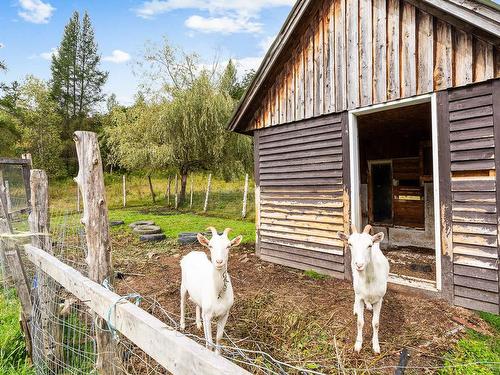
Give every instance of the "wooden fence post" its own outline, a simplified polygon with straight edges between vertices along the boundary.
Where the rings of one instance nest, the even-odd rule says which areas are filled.
[[[12,212],[12,203],[10,193],[10,185],[8,180],[5,180],[4,182],[5,196],[5,200],[7,205],[6,207],[7,211],[6,211],[9,216]]]
[[[3,257],[8,270],[8,274],[12,280],[16,289],[18,297],[21,303],[21,321],[25,336],[25,341],[29,356],[31,357],[31,335],[29,329],[29,322],[31,318],[32,310],[31,297],[24,269],[17,244],[13,238],[4,237],[0,239],[0,252],[3,252]],[[0,234],[8,235],[13,234],[12,228],[5,203],[5,187],[0,187]]]
[[[179,208],[178,207],[178,176],[176,172],[175,179],[175,209]]]
[[[211,183],[211,178],[212,174],[210,173],[208,177],[207,187],[206,192],[205,198],[204,207],[203,211],[206,212],[208,207],[208,202],[210,189]]]
[[[190,209],[192,208],[193,202],[193,181],[194,177],[192,176],[191,176],[190,193]]]
[[[170,206],[170,202],[171,188],[171,178],[169,175],[168,180],[167,195],[166,199],[167,197],[167,205]]]
[[[126,207],[126,177],[124,174],[122,177],[122,184],[123,202],[123,207]]]
[[[50,294],[52,290],[49,277],[43,271],[38,271],[36,275],[37,279],[37,283],[36,292],[38,296],[42,333],[43,354],[45,361],[52,370],[57,371],[61,362],[61,354],[60,346],[56,344],[61,338],[61,332],[59,324],[51,320],[53,317],[58,315],[58,305],[54,302],[54,296]],[[48,179],[44,170],[32,169],[30,176],[31,204],[31,212],[28,219],[31,233],[33,233],[31,242],[33,246],[43,250],[49,254],[53,255],[52,245],[50,237],[50,224],[48,190]]]
[[[81,212],[80,195],[80,193],[78,185],[76,187],[77,203],[77,211],[78,213]]]
[[[83,216],[81,220],[85,227],[86,239],[88,251],[87,260],[89,268],[88,274],[90,279],[101,284],[107,279],[111,285],[113,273],[111,259],[111,240],[109,232],[108,212],[105,191],[102,162],[96,133],[84,131],[78,131],[74,133],[79,169],[76,181],[82,194],[83,206]],[[96,336],[97,356],[96,367],[99,374],[106,375],[116,375],[114,364],[116,352],[116,346],[109,332],[106,322],[101,318],[96,318]]]
[[[242,218],[244,218],[246,217],[247,209],[247,204],[248,186],[249,176],[250,175],[246,174],[245,179],[244,190],[243,199]]]

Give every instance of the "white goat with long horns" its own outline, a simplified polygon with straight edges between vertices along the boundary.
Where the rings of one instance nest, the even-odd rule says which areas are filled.
[[[365,305],[368,310],[373,310],[372,326],[373,330],[372,345],[374,353],[380,353],[380,348],[378,336],[380,315],[383,298],[386,294],[389,271],[389,263],[380,249],[380,243],[384,237],[384,233],[380,232],[372,236],[370,233],[372,227],[368,225],[364,228],[363,232],[359,233],[354,225],[352,225],[352,233],[350,236],[338,231],[338,237],[347,243],[351,253],[351,265],[355,295],[354,308],[354,314],[357,315],[357,336],[354,348],[357,353],[361,350],[363,339],[364,311]]]
[[[230,277],[227,271],[229,249],[240,244],[242,239],[241,235],[229,241],[228,235],[230,228],[224,230],[223,234],[219,236],[215,228],[211,227],[206,229],[212,231],[212,236],[210,240],[198,232],[197,238],[200,244],[210,249],[211,262],[203,251],[193,251],[183,257],[180,263],[182,274],[180,293],[180,305],[181,313],[180,326],[181,330],[185,330],[185,299],[188,292],[190,298],[196,305],[196,323],[198,330],[202,328],[201,317],[203,321],[203,325],[207,348],[213,348],[211,320],[218,317],[216,339],[216,353],[220,353],[220,342],[229,315],[229,311],[233,304],[234,298]]]

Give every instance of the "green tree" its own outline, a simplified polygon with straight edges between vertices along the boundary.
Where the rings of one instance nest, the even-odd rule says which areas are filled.
[[[121,166],[128,169],[172,170],[181,175],[180,203],[184,203],[188,173],[193,171],[208,170],[218,173],[228,179],[245,171],[251,169],[252,152],[251,139],[226,132],[225,127],[237,101],[232,92],[237,82],[236,69],[231,61],[222,73],[216,69],[200,69],[196,54],[191,54],[171,46],[165,38],[165,44],[155,49],[148,48],[140,67],[147,70],[144,75],[151,84],[161,82],[160,89],[150,97],[154,98],[148,103],[141,97],[132,108],[124,112],[118,111],[115,115],[114,125],[107,132],[109,136],[110,148]]]
[[[15,81],[9,85],[5,84],[0,84],[0,90],[3,94],[0,98],[0,134],[2,135],[0,138],[0,156],[15,156],[17,153],[17,146],[21,136],[19,129],[19,126],[17,104],[20,93],[20,87],[19,83]]]
[[[53,101],[50,90],[49,85],[45,82],[32,76],[28,76],[24,84],[21,86],[19,98],[17,104],[17,116],[19,123],[19,130],[21,134],[21,138],[19,142],[19,148],[24,152],[31,152],[35,167],[46,170],[49,175],[53,177],[61,177],[66,175],[64,167],[61,158],[62,145],[60,135],[60,124],[62,119],[58,111],[57,103]]]

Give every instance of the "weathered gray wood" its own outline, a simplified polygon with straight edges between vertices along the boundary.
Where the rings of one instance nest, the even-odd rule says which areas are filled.
[[[324,40],[324,51],[323,55],[324,59],[323,69],[324,83],[325,84],[324,91],[324,108],[326,113],[335,112],[335,102],[336,98],[335,93],[335,46],[335,25],[334,12],[335,2],[331,2],[325,1],[323,5],[324,9],[323,10],[324,16],[323,20]]]
[[[134,304],[127,301],[118,302],[120,296],[85,277],[75,270],[47,253],[27,244],[26,252],[30,260],[102,318],[107,318],[108,312],[113,305],[115,314],[111,316],[114,327],[166,369],[174,374],[186,375],[191,374],[247,374],[249,373],[224,358],[208,350],[182,334],[172,329]]]
[[[495,153],[497,153],[495,160],[495,165],[496,173],[495,177],[496,181],[496,195],[497,217],[497,237],[500,244],[500,173],[500,157],[499,153],[500,145],[500,110],[499,106],[500,100],[500,83],[498,79],[492,83],[492,100],[495,105],[493,118],[495,133]],[[497,248],[496,256],[497,264],[497,272],[499,277],[498,288],[500,291],[500,267],[499,263],[500,257],[500,249]],[[500,313],[500,293],[498,293],[496,302],[498,307]]]
[[[313,270],[321,274],[325,274],[334,277],[342,279],[344,274],[343,270],[335,271],[328,269],[320,267],[316,265],[305,264],[297,261],[291,261],[286,258],[282,258],[274,256],[266,255],[262,254],[260,259],[285,266],[290,267],[296,268],[304,270]]]
[[[455,32],[455,41],[456,45],[455,52],[455,77],[457,85],[465,85],[471,83],[473,79],[473,53],[472,35],[458,29]]]
[[[374,74],[373,73],[373,35],[372,0],[359,0],[359,54],[360,70],[359,74],[360,94],[360,105],[363,106],[369,105],[373,103],[372,86]],[[379,72],[375,71],[375,76]]]
[[[399,36],[400,24],[400,0],[388,0],[387,5],[387,40],[388,46],[387,57],[388,61],[387,70],[387,100],[393,100],[400,97],[400,64],[399,60],[400,52],[400,40]]]
[[[415,8],[413,5],[403,2],[401,17],[401,97],[407,97],[415,95],[417,91],[416,70],[416,27]]]
[[[467,180],[457,180],[453,180],[451,185],[452,191],[456,192],[461,191],[480,192],[478,191],[485,192],[489,191],[493,192],[495,191],[495,180],[489,179]]]
[[[373,17],[374,23],[373,28],[374,36],[373,71],[377,73],[373,75],[373,99],[374,103],[378,103],[386,101],[387,97],[387,7],[386,0],[373,0]]]
[[[334,88],[335,92],[335,97],[336,111],[340,112],[346,108],[347,88],[346,83],[347,79],[346,72],[346,36],[344,30],[345,30],[346,14],[346,7],[345,0],[339,0],[334,2],[334,29],[336,30],[335,37],[335,65],[334,78],[336,83]]]
[[[10,184],[8,180],[4,180],[4,191],[6,204],[7,214],[9,214],[9,216],[12,212],[12,204],[10,192]]]
[[[58,305],[54,302],[54,296],[50,294],[52,290],[49,277],[43,272],[37,269],[37,286],[35,290],[38,296],[41,326],[42,350],[46,364],[50,367],[52,371],[58,371],[58,367],[62,360],[61,346],[53,342],[61,337],[61,328],[57,321],[53,321],[53,317],[58,315]],[[31,242],[32,246],[36,247],[52,255],[53,255],[52,244],[49,233],[50,233],[49,199],[48,188],[48,179],[46,173],[42,170],[35,169],[31,171],[30,183],[31,189],[31,212],[28,219],[31,233],[37,233],[32,236]]]
[[[346,33],[347,41],[346,45],[347,49],[347,62],[346,66],[347,74],[347,108],[350,109],[355,108],[359,106],[359,51],[358,47],[359,39],[359,18],[358,14],[359,10],[359,5],[358,1],[346,1]]]
[[[455,285],[466,287],[475,288],[482,290],[498,293],[499,289],[498,288],[498,283],[495,281],[484,280],[476,278],[458,275],[454,275],[454,281]]]
[[[81,220],[85,227],[86,240],[88,251],[87,260],[89,278],[100,284],[107,280],[111,283],[113,282],[113,270],[111,258],[111,240],[109,232],[108,211],[107,207],[102,163],[97,136],[94,132],[76,131],[74,135],[78,160],[79,170],[75,180],[81,192],[83,204],[83,216]],[[96,334],[97,356],[96,367],[99,373],[104,375],[115,374],[114,362],[116,358],[116,346],[107,330],[107,325],[104,320],[99,318],[96,322]]]
[[[452,36],[450,24],[440,20],[436,20],[436,35],[435,56],[434,79],[434,89],[439,90],[447,88],[452,86]]]
[[[434,91],[433,90],[433,71],[432,69],[433,65],[434,43],[433,37],[434,33],[433,26],[433,17],[427,13],[419,10],[417,10],[417,59],[418,63],[417,70],[417,94],[422,94]]]
[[[474,108],[459,111],[453,112],[450,115],[450,121],[455,121],[465,119],[470,119],[475,117],[479,117],[491,115],[493,114],[493,107],[490,105],[486,105],[488,106],[485,106]]]

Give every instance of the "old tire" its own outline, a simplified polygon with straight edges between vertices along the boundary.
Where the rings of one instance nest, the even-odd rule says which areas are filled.
[[[129,225],[130,228],[134,228],[138,226],[149,225],[153,225],[155,224],[154,221],[137,221],[130,224]]]
[[[158,226],[152,225],[138,225],[140,226],[136,226],[133,230],[134,233],[143,235],[154,234],[158,234],[162,233],[162,229]]]
[[[192,237],[184,236],[186,237],[179,237],[178,239],[178,243],[182,245],[193,244],[198,242],[197,238],[196,236]]]
[[[145,234],[140,236],[139,239],[140,241],[147,242],[152,242],[161,241],[166,239],[166,235],[162,233],[158,234]]]
[[[115,221],[110,221],[110,226],[116,226],[123,225],[124,223],[124,221],[122,220],[119,220]]]

